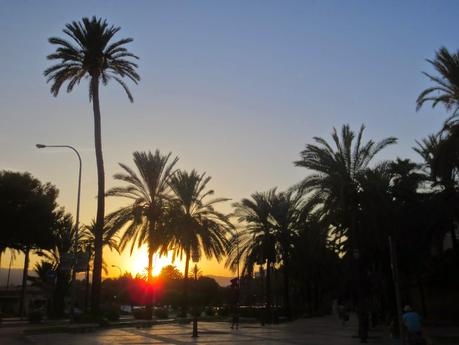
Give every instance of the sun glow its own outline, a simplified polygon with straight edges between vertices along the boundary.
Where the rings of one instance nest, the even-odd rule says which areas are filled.
[[[129,263],[126,269],[134,276],[138,274],[147,276],[148,258],[148,253],[147,249],[142,247],[141,249],[135,250],[131,257],[129,259]],[[174,265],[183,272],[184,263],[179,260],[172,261],[172,254],[170,251],[167,256],[158,257],[160,256],[154,254],[153,261],[153,275],[155,276],[159,275],[163,267],[170,265]]]

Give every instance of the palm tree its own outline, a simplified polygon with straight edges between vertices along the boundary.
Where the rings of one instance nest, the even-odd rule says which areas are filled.
[[[86,270],[86,281],[85,304],[85,310],[88,306],[89,278],[91,263],[94,259],[94,248],[96,228],[96,223],[94,218],[91,223],[88,225],[83,226],[81,237],[82,237],[82,249],[86,252],[88,256],[88,260]],[[118,242],[118,237],[110,232],[108,227],[105,223],[104,227],[103,246],[109,247],[110,251],[114,250],[119,253]],[[102,262],[102,268],[106,275],[108,271],[107,266],[104,259]]]
[[[431,102],[433,107],[439,104],[444,105],[447,110],[451,111],[455,114],[459,109],[459,51],[455,53],[451,54],[446,47],[441,47],[436,53],[434,60],[427,59],[426,61],[432,65],[438,74],[438,76],[436,76],[423,72],[435,85],[424,90],[418,97],[416,102],[418,111],[426,102]]]
[[[148,248],[148,284],[152,284],[153,255],[161,248],[166,232],[164,227],[166,210],[171,199],[169,181],[175,172],[174,167],[178,160],[177,156],[171,160],[171,152],[164,156],[156,149],[155,154],[143,152],[133,152],[133,159],[139,173],[137,173],[125,164],[119,164],[125,173],[114,174],[114,178],[127,184],[126,186],[112,188],[106,195],[128,198],[132,203],[114,212],[107,217],[107,222],[110,229],[109,233],[113,234],[125,228],[120,240],[120,250],[124,250],[131,243],[131,254],[136,246],[140,247],[146,244]]]
[[[242,227],[238,232],[234,234],[231,240],[228,252],[227,266],[233,268],[242,263],[242,274],[248,273],[252,273],[254,265],[258,263],[261,267],[266,262],[265,298],[268,321],[270,321],[271,311],[271,274],[272,266],[276,260],[275,237],[270,220],[271,202],[275,193],[275,188],[266,192],[256,192],[252,194],[250,199],[242,199],[240,202],[232,204],[235,209],[234,215]]]
[[[232,230],[232,226],[227,217],[214,209],[214,205],[229,200],[224,198],[216,198],[208,200],[208,198],[214,194],[213,190],[206,188],[211,178],[204,173],[199,175],[194,169],[190,173],[178,170],[176,174],[171,177],[169,184],[174,194],[174,198],[172,201],[172,211],[168,228],[172,232],[170,242],[166,244],[165,249],[173,249],[173,258],[185,256],[185,263],[183,301],[183,314],[186,314],[187,306],[188,282],[190,258],[194,255],[201,256],[202,252],[208,259],[215,258],[218,262],[226,254],[227,244],[227,234]]]
[[[67,214],[64,214],[63,210],[60,210],[60,214],[56,228],[55,239],[55,245],[51,250],[40,252],[38,253],[54,265],[57,277],[55,287],[53,299],[53,311],[54,316],[61,317],[64,315],[65,297],[68,292],[72,282],[71,278],[70,270],[65,269],[61,266],[65,260],[66,256],[73,252],[75,237],[75,229],[71,215]],[[77,240],[78,242],[78,247],[81,248],[81,242],[82,236],[80,232]]]
[[[457,198],[458,200],[457,188],[459,169],[459,153],[457,149],[459,146],[459,135],[451,134],[444,136],[442,131],[436,135],[431,135],[419,142],[414,149],[424,160],[424,166],[433,185],[442,187],[438,194],[443,205],[450,223],[449,230],[457,262],[459,263],[459,242],[456,235],[456,226],[455,221],[457,218]],[[457,126],[455,130],[459,129]]]
[[[314,172],[307,176],[300,185],[300,189],[305,193],[309,193],[309,198],[316,201],[325,213],[332,214],[336,237],[347,236],[346,247],[347,253],[357,253],[362,247],[362,228],[359,223],[359,203],[358,199],[359,185],[359,179],[367,170],[372,159],[383,149],[389,145],[396,143],[396,138],[390,137],[376,143],[372,140],[365,143],[362,142],[365,127],[362,125],[357,135],[350,129],[349,125],[343,125],[340,136],[335,128],[332,134],[334,147],[322,138],[314,137],[315,144],[308,144],[301,154],[301,160],[295,162],[296,166],[304,167]],[[367,292],[363,287],[365,276],[362,271],[362,260],[354,260],[354,268],[357,272],[357,298],[359,305],[359,333],[362,341],[366,341],[367,333],[365,317],[367,317],[365,299]]]
[[[301,193],[290,192],[273,193],[271,200],[270,220],[272,228],[282,263],[284,283],[283,289],[284,295],[284,305],[287,318],[291,320],[290,291],[289,285],[290,277],[290,266],[292,251],[295,245],[295,242],[301,229],[304,224],[305,217],[309,212],[309,208],[303,204]]]
[[[365,126],[361,126],[357,135],[350,129],[349,125],[343,125],[340,136],[334,127],[332,137],[335,148],[324,139],[319,137],[314,138],[315,144],[307,144],[305,149],[301,153],[301,160],[295,162],[296,166],[307,168],[313,172],[302,181],[299,187],[305,193],[309,193],[309,198],[316,201],[327,212],[334,212],[336,220],[337,236],[341,237],[347,235],[350,241],[357,242],[350,245],[358,249],[358,225],[357,218],[358,204],[357,195],[359,188],[358,178],[368,169],[370,163],[379,152],[389,145],[396,143],[396,138],[392,137],[387,138],[377,143],[372,140],[362,143]]]
[[[51,90],[52,96],[57,96],[63,84],[67,82],[67,92],[72,91],[75,85],[79,84],[82,79],[89,79],[89,99],[93,104],[95,149],[97,166],[98,186],[97,212],[96,219],[97,229],[95,239],[95,251],[92,293],[92,306],[95,311],[99,309],[102,260],[102,250],[104,215],[105,180],[101,136],[101,118],[99,98],[99,86],[101,82],[105,86],[112,78],[122,86],[131,102],[133,98],[127,86],[121,78],[127,77],[135,83],[140,82],[140,77],[136,71],[137,65],[129,59],[139,59],[123,46],[133,41],[131,37],[112,42],[112,39],[121,27],[109,26],[106,20],[94,17],[90,19],[85,17],[79,22],[75,21],[66,25],[63,31],[69,40],[56,37],[49,38],[49,43],[56,46],[56,51],[48,56],[49,60],[58,60],[56,64],[48,68],[44,72],[48,82],[52,82]]]

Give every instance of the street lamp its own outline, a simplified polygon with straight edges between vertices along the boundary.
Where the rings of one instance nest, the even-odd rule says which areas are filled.
[[[193,328],[192,337],[194,338],[198,337],[198,325],[197,320],[198,316],[197,305],[197,299],[195,295],[194,311],[193,320]],[[199,250],[192,252],[192,259],[193,263],[195,263],[194,271],[195,285],[195,292],[197,289],[197,277],[198,269],[197,262],[198,264],[200,258],[200,254]]]
[[[77,260],[78,244],[79,220],[80,206],[81,184],[82,162],[81,157],[78,151],[73,147],[69,145],[52,145],[36,144],[36,147],[40,149],[45,148],[67,148],[72,150],[77,156],[79,164],[78,182],[77,193],[77,202],[76,217],[75,228],[74,251],[74,268],[72,274],[72,284],[71,303],[71,307],[70,312],[73,317],[74,312],[74,308],[76,291],[76,276]]]

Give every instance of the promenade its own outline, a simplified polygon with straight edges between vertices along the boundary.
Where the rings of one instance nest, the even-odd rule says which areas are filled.
[[[343,327],[335,317],[329,316],[318,318],[302,319],[287,323],[262,327],[258,324],[242,324],[240,330],[231,330],[229,323],[215,322],[199,322],[199,338],[195,339],[191,337],[192,328],[191,324],[172,324],[156,325],[149,328],[134,328],[106,329],[88,333],[70,334],[65,333],[30,335],[22,335],[20,328],[0,329],[0,345],[20,345],[24,344],[51,345],[106,345],[129,344],[133,345],[148,344],[170,344],[174,345],[195,344],[221,344],[225,345],[240,344],[258,345],[263,344],[281,344],[342,345],[359,344],[358,339],[354,337],[356,333],[356,322],[351,318],[350,323]],[[382,328],[370,331],[369,344],[389,344],[387,337]]]

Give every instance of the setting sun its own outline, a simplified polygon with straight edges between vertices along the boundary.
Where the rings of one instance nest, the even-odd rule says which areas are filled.
[[[126,270],[130,272],[135,276],[137,274],[146,275],[147,271],[148,261],[147,249],[143,247],[135,252],[129,258],[129,262],[125,263]],[[158,255],[154,255],[153,260],[153,275],[155,276],[159,275],[163,267],[171,264],[176,266],[179,270],[183,272],[183,268],[184,264],[182,261],[176,259],[173,263],[172,258],[172,254],[170,251],[169,254],[166,256],[159,257]]]

